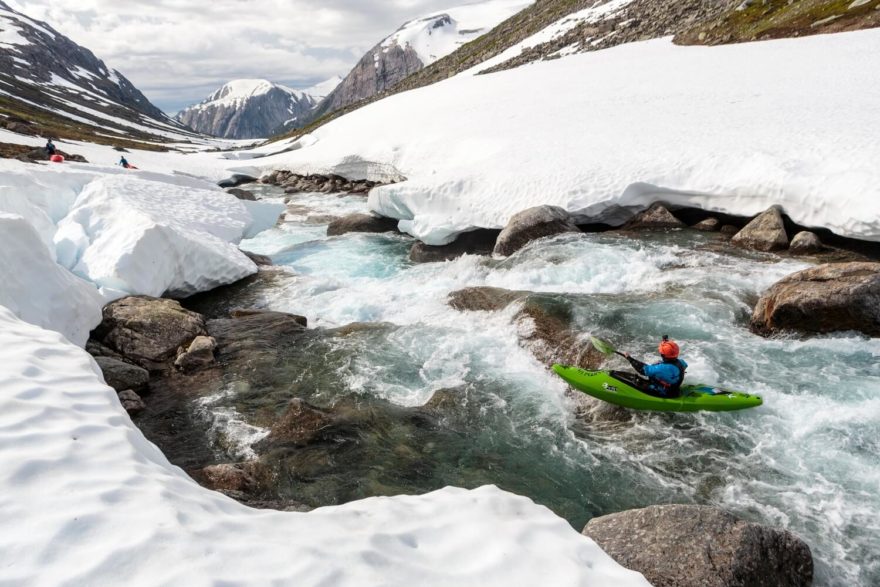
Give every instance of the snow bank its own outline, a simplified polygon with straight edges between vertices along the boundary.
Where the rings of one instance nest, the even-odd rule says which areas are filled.
[[[29,221],[21,216],[0,212],[0,273],[2,280],[0,287],[0,304],[23,320],[58,332],[75,344],[84,345],[92,329],[100,323],[103,299],[93,285],[75,276],[57,264],[41,237]]]
[[[798,224],[827,227],[844,236],[880,241],[880,95],[880,29],[720,47],[679,47],[666,40],[648,41],[542,63],[490,75],[462,75],[422,89],[387,98],[334,121],[299,143],[297,150],[252,161],[266,171],[285,168],[298,173],[337,173],[351,178],[359,172],[395,168],[409,181],[373,190],[369,200],[373,211],[402,220],[400,228],[430,244],[443,244],[473,227],[501,228],[515,212],[540,204],[558,205],[594,221],[620,223],[654,200],[749,216],[779,203]]]
[[[91,357],[53,333],[20,321],[0,307],[0,438],[0,505],[4,526],[0,538],[5,583],[33,586],[82,585],[249,585],[362,587],[367,585],[516,587],[546,584],[558,587],[591,585],[648,586],[642,575],[621,568],[591,540],[578,534],[562,519],[527,499],[490,487],[469,491],[451,488],[416,497],[375,498],[305,514],[252,510],[222,495],[200,488],[141,435],[123,411],[112,389],[105,385]]]
[[[284,208],[278,204],[255,203],[247,206],[241,201],[221,191],[190,188],[141,179],[135,176],[116,175],[95,179],[82,190],[70,212],[59,224],[55,239],[59,261],[74,272],[97,284],[109,299],[131,294],[185,296],[233,282],[256,272],[257,268],[235,245],[244,237],[253,235],[273,225]],[[258,213],[258,219],[251,215],[249,208]]]

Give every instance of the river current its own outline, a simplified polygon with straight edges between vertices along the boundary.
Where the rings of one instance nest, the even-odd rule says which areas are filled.
[[[400,425],[390,420],[329,462],[307,452],[289,467],[313,473],[283,477],[287,492],[311,505],[326,505],[372,495],[425,492],[452,484],[469,488],[492,483],[546,505],[580,530],[591,517],[664,502],[720,505],[747,519],[793,530],[810,545],[817,565],[815,585],[880,585],[880,340],[849,334],[808,338],[764,339],[749,332],[747,320],[760,292],[782,277],[809,265],[803,260],[732,250],[716,235],[685,231],[628,236],[612,233],[567,235],[536,242],[507,259],[468,256],[446,263],[413,264],[407,258],[413,240],[399,235],[352,234],[327,238],[327,218],[367,210],[364,198],[321,194],[293,195],[285,223],[241,245],[245,249],[268,256],[285,271],[252,301],[265,308],[305,315],[311,328],[333,328],[355,323],[376,323],[313,349],[307,367],[299,366],[287,393],[327,407],[352,396],[373,397],[404,408],[424,405],[438,390],[453,391],[455,407],[439,426]],[[657,340],[666,333],[681,343],[689,379],[762,394],[766,405],[746,412],[686,414],[634,413],[630,421],[594,423],[578,419],[564,384],[519,343],[523,323],[512,321],[516,306],[497,312],[459,312],[446,304],[449,293],[472,285],[551,293],[567,306],[578,331],[600,335],[640,358],[653,359]],[[245,459],[265,431],[249,413],[258,400],[228,389],[197,403],[232,458]],[[277,188],[255,189],[265,199],[280,198]],[[609,366],[626,368],[617,358]]]

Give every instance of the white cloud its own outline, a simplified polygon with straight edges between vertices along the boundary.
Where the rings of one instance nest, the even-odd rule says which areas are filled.
[[[231,79],[246,77],[258,77],[302,87],[338,74],[344,75],[366,51],[407,20],[463,2],[452,0],[216,0],[207,3],[190,0],[162,0],[138,3],[103,0],[82,0],[72,3],[49,0],[10,0],[10,6],[36,19],[43,20],[78,43],[90,49],[110,66],[122,72],[157,105],[170,111],[201,100],[212,90]]]

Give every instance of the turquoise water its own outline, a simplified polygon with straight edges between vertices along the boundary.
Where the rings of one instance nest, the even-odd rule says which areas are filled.
[[[308,316],[311,326],[330,329],[356,322],[382,323],[349,335],[318,339],[305,353],[292,386],[283,372],[273,393],[279,405],[293,394],[325,407],[347,402],[375,402],[368,424],[350,431],[352,439],[331,450],[300,450],[282,457],[284,490],[315,505],[379,494],[426,491],[449,484],[471,487],[491,483],[531,497],[565,517],[578,529],[592,516],[657,503],[690,502],[720,505],[752,520],[789,528],[810,543],[817,565],[817,585],[880,585],[880,359],[880,340],[845,334],[808,339],[762,339],[747,331],[748,316],[760,292],[780,278],[807,265],[802,261],[730,250],[710,235],[681,232],[630,238],[612,234],[568,235],[535,243],[508,259],[465,257],[452,262],[416,265],[407,260],[411,240],[396,235],[325,236],[324,216],[365,210],[363,198],[308,195],[294,199],[298,211],[286,224],[243,244],[243,248],[270,255],[291,272],[261,294],[260,305]],[[598,424],[577,420],[563,384],[518,343],[523,324],[511,321],[516,308],[493,313],[453,311],[445,301],[450,291],[477,285],[553,293],[570,309],[576,328],[611,339],[617,347],[649,359],[661,334],[669,334],[681,343],[691,379],[763,394],[765,406],[748,412],[692,415],[635,413],[630,421]],[[418,411],[439,390],[452,390],[453,405],[439,417]],[[217,401],[218,408],[234,404],[248,419],[250,405],[267,401],[265,390]]]

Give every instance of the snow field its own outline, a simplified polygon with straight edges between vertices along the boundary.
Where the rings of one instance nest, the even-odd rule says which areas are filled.
[[[334,121],[301,140],[298,150],[251,161],[263,170],[286,169],[299,173],[337,173],[349,177],[373,170],[395,169],[409,181],[372,190],[369,205],[377,213],[400,219],[402,229],[430,245],[446,244],[470,228],[502,228],[513,214],[539,204],[558,205],[586,219],[619,224],[654,200],[748,216],[779,203],[798,224],[827,228],[845,236],[880,241],[880,142],[880,31],[874,30],[718,47],[678,47],[666,39],[632,44],[488,75],[461,75],[428,87],[387,98]]]

